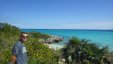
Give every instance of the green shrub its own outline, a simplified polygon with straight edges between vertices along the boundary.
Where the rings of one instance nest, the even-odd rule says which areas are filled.
[[[39,42],[39,39],[46,39],[50,37],[49,35],[40,33],[38,32],[29,32],[31,33],[27,33],[30,35],[27,42],[26,41],[26,46],[28,50],[28,55],[29,61],[28,59],[28,64],[58,64],[58,60],[59,56],[55,53],[57,52],[53,50],[48,48],[49,47]],[[12,47],[16,41],[18,41],[20,33],[21,32],[20,29],[15,26],[9,25],[11,24],[4,23],[0,23],[0,25],[4,25],[2,26],[4,27],[0,28],[0,64],[8,64],[6,63],[10,62]]]

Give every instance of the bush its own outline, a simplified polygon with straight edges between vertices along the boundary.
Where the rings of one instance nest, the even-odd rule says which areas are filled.
[[[28,63],[31,64],[33,63],[38,64],[58,64],[58,57],[59,57],[56,53],[56,52],[49,48],[47,48],[49,47],[41,43],[37,42],[32,42],[34,43],[29,42],[29,45],[27,42],[28,46],[27,44],[28,51],[29,59]]]
[[[0,25],[4,26],[1,28],[0,29],[0,60],[1,64],[7,64],[10,60],[11,54],[12,46],[14,43],[15,42],[18,40],[18,36],[20,33],[20,32],[19,28],[18,28],[14,26],[9,25],[11,24],[4,23],[0,23]]]
[[[57,52],[53,50],[48,48],[49,47],[39,42],[39,39],[45,39],[49,38],[49,35],[38,33],[40,32],[30,32],[32,33],[27,33],[30,35],[28,41],[26,42],[26,46],[28,50],[28,55],[29,61],[28,59],[28,64],[58,64],[58,60],[59,56],[55,53]],[[6,63],[10,62],[12,47],[15,42],[18,41],[20,33],[21,32],[20,29],[15,26],[9,25],[11,24],[4,23],[0,23],[0,27],[1,27],[0,30],[0,64],[8,64]],[[2,25],[2,28],[1,26]]]
[[[96,44],[91,42],[88,40],[81,40],[77,38],[72,38],[68,41],[70,42],[66,45],[66,47],[62,49],[62,53],[63,51],[62,55],[64,59],[65,59],[67,64],[75,64],[73,63],[82,64],[106,64],[104,63],[109,64],[110,64],[110,62],[113,58],[111,58],[111,55],[113,57],[113,54],[111,54],[108,48],[109,47],[104,46],[101,48],[98,47],[100,46]]]

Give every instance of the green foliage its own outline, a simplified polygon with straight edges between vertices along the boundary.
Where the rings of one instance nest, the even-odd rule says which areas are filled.
[[[110,60],[108,59],[109,57],[112,58],[109,56],[112,56],[109,51],[108,47],[104,46],[105,47],[99,48],[100,47],[96,44],[91,42],[92,41],[87,40],[83,39],[85,40],[81,40],[75,37],[74,37],[70,39],[69,42],[66,47],[62,49],[63,55],[62,53],[63,58],[67,59],[66,60],[66,63],[69,64],[75,64],[73,63],[80,64],[105,64],[103,63],[109,64]]]
[[[27,42],[28,46],[27,44],[29,58],[29,64],[32,64],[32,60],[33,61],[35,61],[33,63],[38,64],[58,64],[58,61],[57,63],[58,59],[58,55],[55,53],[56,52],[48,48],[49,47],[41,43],[37,42],[32,42],[34,43],[30,42],[29,41],[29,45]]]
[[[51,49],[46,45],[41,43],[39,40],[40,38],[39,37],[37,38],[31,36],[31,38],[30,36],[27,42],[26,41],[26,46],[28,51],[29,61],[28,59],[28,64],[58,64],[59,56],[56,52],[57,51],[55,51]]]
[[[50,35],[39,33],[41,32],[29,32],[29,35],[33,38],[35,38],[46,39],[50,37]]]
[[[11,24],[4,23],[0,23],[0,24],[4,26],[0,29],[0,34],[1,32],[5,34],[7,35],[5,36],[9,36],[18,35],[20,34],[20,31],[18,27],[10,25]]]
[[[26,45],[28,51],[28,55],[29,61],[28,59],[28,64],[58,64],[58,59],[59,57],[57,53],[56,55],[56,51],[52,50],[45,45],[39,42],[39,39],[45,39],[49,38],[49,35],[43,34],[36,32],[32,32],[28,33],[29,35],[28,42],[27,40]],[[18,41],[20,33],[20,29],[14,26],[9,25],[11,24],[4,23],[0,23],[0,25],[4,25],[2,26],[4,27],[0,28],[0,64],[8,64],[6,63],[10,62],[12,47],[15,42]]]
[[[94,64],[92,63],[98,64],[102,64],[106,63],[107,64],[109,62],[108,58],[113,59],[113,53],[110,53],[108,47],[106,46],[100,48],[98,45],[93,43],[88,40],[81,40],[78,38],[74,37],[70,39],[68,44],[67,45],[67,46],[60,50],[56,51],[51,49],[46,45],[40,42],[40,39],[43,39],[44,40],[49,38],[50,36],[46,34],[44,34],[37,32],[28,32],[29,36],[28,40],[25,44],[27,48],[28,54],[28,64],[58,64],[59,58],[63,57],[64,58],[65,58],[67,64]],[[11,55],[12,46],[19,38],[20,33],[20,29],[18,27],[10,25],[11,24],[4,23],[0,23],[0,64],[6,64],[10,61]]]
[[[80,43],[80,39],[76,37],[73,37],[69,40],[70,44],[75,44],[75,45]]]
[[[18,36],[20,33],[20,32],[19,28],[18,28],[14,26],[9,25],[11,24],[4,23],[0,23],[0,25],[4,26],[0,29],[0,60],[1,64],[8,64],[6,63],[10,61],[11,53],[12,46],[14,43],[14,41],[15,43],[17,39],[18,41]]]

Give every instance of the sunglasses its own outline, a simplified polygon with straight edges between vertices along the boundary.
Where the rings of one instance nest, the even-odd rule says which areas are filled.
[[[23,37],[28,38],[28,36],[20,36]]]

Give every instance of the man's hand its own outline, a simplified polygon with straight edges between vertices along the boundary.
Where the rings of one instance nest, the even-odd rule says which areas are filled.
[[[11,62],[14,64],[15,64],[16,60],[16,55],[12,55]]]

